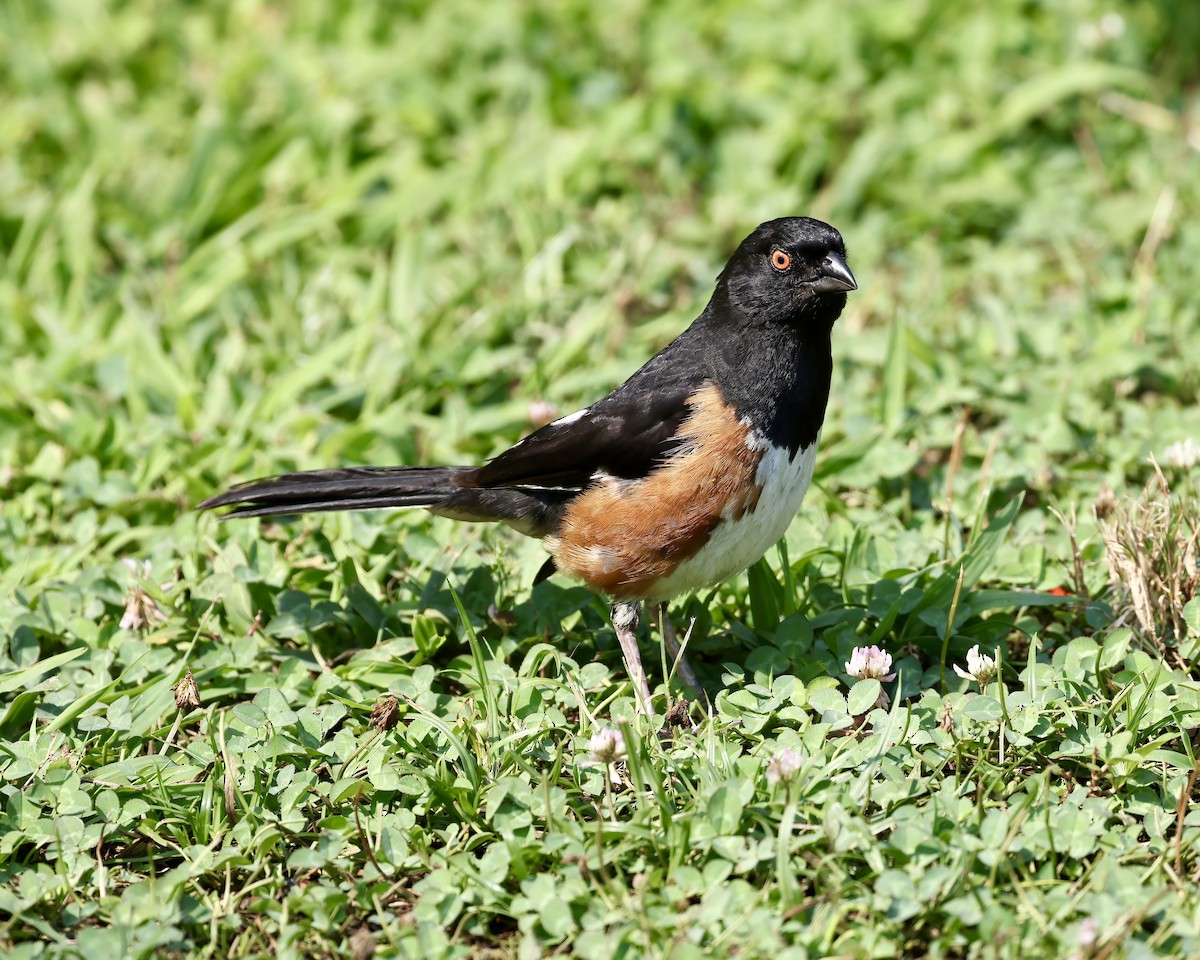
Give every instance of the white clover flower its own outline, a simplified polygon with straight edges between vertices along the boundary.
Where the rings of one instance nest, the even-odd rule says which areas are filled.
[[[558,408],[554,403],[541,399],[532,400],[527,409],[527,416],[529,421],[533,426],[538,427],[545,425],[555,420],[558,415]]]
[[[1103,46],[1123,35],[1126,28],[1125,20],[1120,14],[1111,11],[1104,14],[1096,21],[1089,21],[1082,23],[1078,26],[1076,34],[1079,43],[1086,48],[1093,49]]]
[[[892,681],[895,677],[895,673],[889,673],[893,661],[891,655],[877,646],[873,645],[869,647],[854,647],[850,661],[845,663],[846,672],[857,679],[873,678],[883,681]]]
[[[167,616],[160,608],[154,599],[141,588],[136,586],[128,589],[126,596],[126,604],[124,612],[119,624],[122,629],[142,630],[167,621]]]
[[[1083,920],[1080,925],[1077,934],[1077,939],[1080,947],[1089,952],[1095,946],[1098,939],[1098,923],[1094,918],[1088,917]]]
[[[608,765],[625,758],[625,745],[623,736],[619,730],[612,728],[605,728],[598,731],[591,739],[589,743],[589,749],[594,761]]]
[[[131,573],[142,578],[147,579],[151,578],[152,569],[150,561],[146,560],[140,561],[131,557],[124,557],[121,561],[123,565],[127,567]]]
[[[1114,39],[1124,34],[1125,30],[1125,20],[1120,14],[1110,10],[1101,16],[1099,23],[1100,32],[1108,39]]]
[[[168,618],[151,596],[139,586],[132,586],[127,590],[125,610],[119,624],[122,629],[142,630],[150,628],[159,623],[166,622]],[[139,561],[133,558],[127,557],[121,561],[134,575],[147,580],[151,577],[151,565],[149,561]]]
[[[1200,463],[1200,445],[1190,438],[1173,443],[1164,449],[1162,456],[1162,462],[1168,466],[1189,469]]]
[[[960,677],[977,682],[981,687],[985,684],[995,675],[997,668],[996,659],[980,652],[979,645],[975,644],[967,653],[967,664],[966,671],[954,664],[954,670]]]
[[[766,780],[772,787],[782,782],[790,781],[800,769],[803,759],[802,755],[790,749],[786,749],[769,759],[766,770]]]

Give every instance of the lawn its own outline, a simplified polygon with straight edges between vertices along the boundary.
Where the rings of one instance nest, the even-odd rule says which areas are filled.
[[[294,0],[8,0],[0,8],[0,945],[10,957],[771,957],[1131,958],[1200,955],[1200,607],[1197,590],[1200,411],[1200,4],[1157,2],[620,2]],[[474,463],[608,391],[690,322],[735,243],[763,219],[814,214],[842,230],[860,286],[834,332],[835,375],[816,482],[786,539],[748,574],[672,606],[715,709],[673,729],[637,716],[603,600],[559,577],[530,588],[545,553],[515,533],[400,512],[222,523],[192,507],[229,483],[276,471],[345,464]],[[893,682],[849,676],[854,649],[877,644],[892,657]],[[973,647],[997,661],[996,677],[963,677]],[[652,683],[663,682],[658,643],[642,633]]]

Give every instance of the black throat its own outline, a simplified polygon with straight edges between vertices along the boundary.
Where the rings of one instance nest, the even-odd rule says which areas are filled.
[[[741,418],[747,419],[774,447],[786,447],[792,455],[816,442],[824,420],[832,376],[831,334],[833,325],[847,300],[844,295],[812,298],[793,314],[783,318],[763,317],[735,320],[730,314],[741,306],[724,302],[720,287],[695,326],[707,328],[701,339],[711,349],[707,362],[726,399]]]

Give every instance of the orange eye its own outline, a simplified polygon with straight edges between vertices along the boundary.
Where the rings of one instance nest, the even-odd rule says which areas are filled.
[[[777,249],[772,253],[771,262],[774,268],[780,271],[785,271],[791,266],[791,256],[782,250]]]

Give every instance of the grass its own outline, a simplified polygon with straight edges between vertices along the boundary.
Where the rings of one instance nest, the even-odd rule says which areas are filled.
[[[1194,266],[1200,257],[1200,14],[1188,5],[1071,3],[687,4],[488,3],[17,2],[0,5],[0,454],[0,943],[10,956],[608,956],[1133,958],[1200,953],[1196,727],[1200,724],[1200,603],[1194,597],[1195,470],[1164,464],[1170,508],[1149,457],[1199,434]],[[543,556],[535,542],[414,514],[374,514],[221,525],[189,508],[235,478],[339,463],[477,462],[527,432],[535,400],[567,413],[611,388],[692,319],[730,248],[761,219],[802,211],[842,229],[861,285],[835,333],[835,381],[816,486],[780,548],[744,576],[673,608],[717,703],[714,716],[663,741],[637,716],[602,601],[562,581],[528,586]],[[850,651],[874,643],[895,657],[895,683],[848,678]],[[984,688],[954,673],[976,644],[1003,668]],[[592,736],[617,728],[627,756],[609,765],[592,757]],[[1147,602],[1109,557],[1133,558]]]

